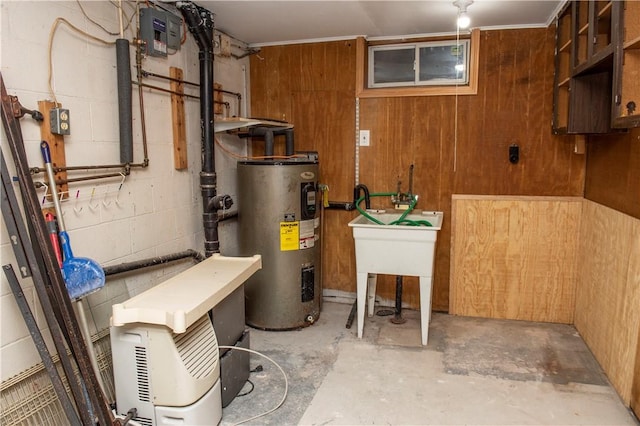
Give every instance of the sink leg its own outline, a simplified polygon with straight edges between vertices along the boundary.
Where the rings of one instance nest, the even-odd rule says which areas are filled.
[[[373,274],[369,273],[368,276],[368,282],[367,286],[368,288],[367,295],[368,309],[368,313],[367,311],[369,317],[373,316],[374,310],[376,290],[377,280],[377,274]]]
[[[421,276],[419,277],[420,285],[420,306],[421,328],[421,342],[423,346],[427,346],[428,340],[429,325],[431,314],[431,303],[432,281],[432,277]]]
[[[365,304],[367,289],[368,274],[365,272],[363,273],[357,273],[357,316],[358,338],[362,338],[364,322]]]

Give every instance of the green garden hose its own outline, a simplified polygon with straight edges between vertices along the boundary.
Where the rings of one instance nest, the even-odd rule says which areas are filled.
[[[387,224],[372,216],[364,210],[360,208],[360,204],[365,198],[365,196],[361,196],[356,202],[356,209],[366,218],[374,223],[381,225],[397,225],[420,226],[433,226],[428,220],[410,220],[405,218],[414,208],[418,200],[416,196],[411,195],[411,202],[409,206],[399,218]],[[395,195],[397,193],[376,193],[370,194],[370,197],[387,197]]]

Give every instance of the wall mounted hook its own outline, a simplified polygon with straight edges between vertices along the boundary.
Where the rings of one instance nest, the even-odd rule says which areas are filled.
[[[93,187],[92,190],[88,205],[91,210],[94,211],[95,211],[95,209],[99,207],[99,203],[97,201],[95,205],[92,205],[92,201],[94,197],[95,191],[95,187]]]
[[[77,190],[75,198],[75,201],[73,209],[76,214],[78,214],[83,210],[83,206],[80,206],[78,209],[78,201],[80,190]]]

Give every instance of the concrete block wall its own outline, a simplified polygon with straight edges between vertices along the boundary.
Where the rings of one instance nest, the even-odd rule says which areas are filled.
[[[70,184],[69,198],[62,203],[65,221],[75,255],[94,259],[105,266],[192,249],[203,252],[202,205],[199,184],[201,165],[200,117],[198,100],[185,97],[186,127],[188,146],[188,170],[174,170],[171,107],[170,94],[144,89],[144,104],[148,143],[149,168],[135,169],[127,177]],[[67,165],[119,164],[119,142],[115,47],[93,41],[61,23],[56,30],[52,45],[52,84],[57,101],[70,110],[71,134],[64,139]],[[38,100],[53,99],[48,87],[49,33],[57,17],[63,18],[82,30],[102,39],[112,41],[118,37],[106,33],[86,18],[76,1],[11,1],[0,3],[0,66],[9,95],[17,95],[25,108],[36,109]],[[94,332],[108,326],[112,304],[121,302],[191,266],[190,260],[108,278],[106,287],[86,298],[90,325]],[[1,377],[3,381],[40,361],[3,274],[0,278],[0,345]],[[165,58],[145,58],[143,69],[168,76],[170,66],[182,68],[186,81],[199,82],[198,48],[189,34],[181,49]],[[248,77],[248,59],[215,58],[215,81],[222,84],[224,89],[243,93]],[[118,31],[118,14],[113,2],[105,1],[83,1],[82,5],[87,15],[111,31]],[[228,194],[237,199],[235,160],[217,149],[218,192]],[[30,166],[44,167],[39,147],[41,138],[39,126],[27,116],[20,121]],[[143,161],[142,141],[137,87],[133,86],[134,163]],[[221,252],[231,256],[237,252],[236,227],[234,220],[220,224]],[[48,339],[47,328],[31,279],[20,281],[39,324]],[[11,263],[17,268],[4,223],[0,227],[2,264]],[[240,154],[246,154],[246,143],[232,136],[220,136],[220,143]],[[14,173],[12,159],[3,130],[0,140],[9,170]],[[169,88],[168,81],[147,78],[146,83]],[[125,13],[130,17],[134,11],[131,2],[123,2]],[[125,31],[125,39],[133,40],[135,17],[133,26]],[[135,80],[135,51],[131,47],[132,76]],[[198,89],[186,86],[186,93],[198,95]],[[45,182],[45,175],[39,174],[33,180]],[[39,198],[45,198],[44,189],[38,191]],[[45,200],[43,207],[51,206]]]

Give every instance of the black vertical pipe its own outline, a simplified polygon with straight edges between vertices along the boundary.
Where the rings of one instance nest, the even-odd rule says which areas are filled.
[[[265,156],[268,157],[272,157],[274,154],[274,135],[273,131],[269,130],[265,130],[264,132],[265,150]]]
[[[397,317],[401,316],[402,310],[402,299],[403,281],[403,277],[401,276],[396,276],[396,284],[395,307],[395,313],[396,317]]]
[[[202,170],[205,172],[213,172],[215,167],[215,156],[213,146],[214,137],[213,114],[213,52],[210,50],[201,50],[199,53],[201,82],[200,89],[200,98],[202,138],[202,151],[203,155],[202,162]]]
[[[190,31],[199,47],[200,75],[200,99],[201,135],[202,169],[200,175],[201,192],[203,199],[203,217],[205,253],[206,258],[219,251],[218,218],[216,207],[219,203],[213,202],[216,198],[217,182],[215,170],[213,104],[213,84],[214,80],[213,63],[213,32],[214,28],[213,13],[190,2],[179,2],[175,4],[183,15]]]
[[[365,208],[367,210],[371,208],[370,199],[370,193],[367,186],[363,184],[358,184],[358,185],[354,187],[354,192],[353,205],[356,206],[357,202],[360,197],[360,194],[361,190],[364,194]]]
[[[248,133],[239,135],[241,137],[259,137],[264,139],[265,143],[265,157],[273,157],[274,153],[275,137],[285,135],[285,156],[293,156],[295,152],[294,143],[294,132],[293,128],[279,127],[271,127],[257,126],[249,129]]]
[[[209,208],[209,203],[217,194],[217,177],[215,171],[214,136],[213,109],[213,54],[210,43],[208,48],[199,50],[201,83],[200,88],[202,143],[202,170],[200,174],[200,182],[203,201],[203,218],[204,234],[205,256],[208,257],[215,253],[219,253],[218,220],[217,210]]]
[[[294,155],[294,134],[293,129],[286,129],[284,133],[285,133],[285,154],[286,156],[290,156]]]
[[[133,162],[133,143],[132,120],[132,93],[129,42],[127,39],[116,39],[117,76],[118,101],[119,109],[119,125],[120,147],[120,162],[124,164]]]
[[[402,316],[402,302],[403,280],[403,276],[398,275],[396,278],[396,283],[395,306],[394,317],[391,321],[396,324],[401,324],[405,322]]]

